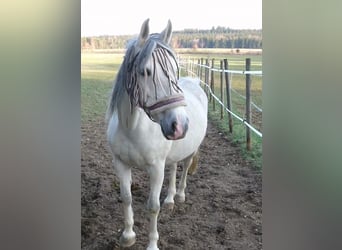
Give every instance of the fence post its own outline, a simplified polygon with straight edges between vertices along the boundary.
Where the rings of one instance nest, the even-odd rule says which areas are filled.
[[[208,70],[209,62],[207,58],[205,64],[208,67],[205,67],[205,79],[204,81],[206,85],[205,86],[205,88],[207,96],[209,96],[209,100],[211,100],[211,95],[208,93],[210,93],[208,87],[207,88],[208,82],[209,84],[209,68]]]
[[[185,59],[186,58],[182,59],[185,60],[185,70],[187,75],[189,71],[189,65],[190,61],[189,63],[189,58]]]
[[[210,88],[211,88],[213,94],[215,94],[215,83],[214,76],[214,72],[215,71],[211,70]],[[212,60],[211,69],[215,68],[214,67],[215,59],[213,58]],[[215,111],[215,100],[216,99],[212,98],[213,102],[213,111]]]
[[[231,102],[232,104],[231,97],[231,90],[229,77],[229,73],[225,71],[225,76],[226,90],[227,106],[228,110],[232,111],[231,110]],[[233,131],[233,122],[231,113],[228,112],[228,116],[229,132],[232,133]],[[226,59],[224,59],[224,69],[227,71],[228,71],[229,66],[228,65],[228,60]]]
[[[187,62],[184,62],[184,59],[182,59],[182,62],[179,56],[178,59],[179,66],[182,65],[184,65],[184,68],[185,74],[188,74],[187,67]],[[181,75],[181,71],[182,69],[183,68],[179,67],[177,73],[177,78],[179,79]]]
[[[203,70],[202,64],[203,66],[203,58],[201,58],[200,61],[200,67],[199,65],[200,69],[200,75],[199,73],[200,76],[201,81],[202,79],[202,70],[203,72],[202,68]]]
[[[196,67],[197,71],[196,74],[197,72],[197,77],[198,75],[200,79],[201,78],[200,75],[200,66],[199,66],[201,62],[200,59],[198,59],[197,68]]]
[[[250,93],[251,83],[251,76],[250,74],[246,74],[246,122],[250,124],[251,124],[251,97]],[[246,126],[246,146],[247,150],[251,150],[251,141],[250,128]],[[250,58],[246,58],[246,71],[250,71],[251,61],[251,59]]]
[[[224,98],[223,81],[223,60],[220,60],[220,71],[221,69],[220,76],[220,99],[223,104],[224,102]],[[223,118],[224,110],[224,106],[222,105],[220,105],[221,109],[221,115],[220,113],[221,117],[220,115],[221,121]]]
[[[193,71],[194,73],[193,69],[194,71],[193,66],[194,66],[193,62],[194,60],[189,58],[190,64],[190,70],[191,74],[190,72],[191,76]]]

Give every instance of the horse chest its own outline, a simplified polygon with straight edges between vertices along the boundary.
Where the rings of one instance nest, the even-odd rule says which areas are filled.
[[[123,162],[129,165],[134,166],[138,166],[154,165],[162,159],[166,159],[165,158],[171,147],[172,146],[168,146],[168,143],[161,145],[159,141],[156,141],[148,137],[147,135],[142,135],[141,133],[137,134],[137,135],[133,132],[127,135],[119,134],[114,138],[114,147],[112,147],[117,157]]]
[[[122,161],[129,165],[138,165],[144,163],[145,161],[144,157],[139,150],[130,143],[126,141],[126,142],[120,144],[119,148],[118,149],[119,153],[117,155],[120,159]]]

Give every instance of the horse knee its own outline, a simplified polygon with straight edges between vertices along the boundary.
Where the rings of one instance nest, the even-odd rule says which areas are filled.
[[[127,205],[132,203],[132,197],[131,193],[125,191],[121,191],[121,198],[124,204],[128,204]]]
[[[160,203],[158,199],[158,201],[150,199],[149,200],[147,205],[147,209],[148,209],[150,213],[159,213],[160,209]]]

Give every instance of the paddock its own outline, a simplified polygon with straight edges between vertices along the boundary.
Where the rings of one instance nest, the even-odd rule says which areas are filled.
[[[210,122],[209,122],[206,136],[200,148],[199,166],[196,173],[188,177],[185,203],[176,203],[172,214],[161,208],[158,224],[158,229],[160,236],[159,245],[160,249],[262,249],[262,242],[261,219],[262,214],[261,183],[261,171],[252,167],[241,155],[240,148],[231,141]],[[81,200],[82,212],[81,229],[82,237],[82,249],[119,249],[119,237],[121,233],[123,222],[120,195],[119,182],[114,174],[111,164],[112,159],[109,152],[105,134],[105,126],[103,117],[82,120],[81,166],[82,196]],[[134,169],[133,173],[132,188],[134,216],[135,222],[134,229],[137,234],[136,244],[126,249],[145,249],[148,242],[148,214],[146,208],[146,202],[149,191],[148,178],[147,173],[139,169]],[[167,192],[168,174],[166,173],[160,200],[163,201]],[[178,181],[180,170],[177,174]]]

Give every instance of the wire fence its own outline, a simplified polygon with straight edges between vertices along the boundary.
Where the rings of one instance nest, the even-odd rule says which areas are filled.
[[[252,125],[252,106],[256,112],[262,114],[262,108],[251,100],[251,90],[252,80],[251,76],[262,77],[262,70],[250,70],[251,66],[251,59],[246,57],[245,64],[245,70],[233,70],[229,69],[227,59],[220,60],[220,68],[215,67],[215,59],[211,59],[211,66],[208,59],[199,59],[181,58],[179,60],[181,69],[188,75],[199,78],[204,89],[208,96],[208,99],[212,104],[214,112],[216,108],[216,103],[218,103],[221,110],[221,118],[222,120],[225,111],[228,116],[229,133],[233,132],[233,117],[246,126],[246,146],[249,151],[251,148],[251,131],[261,138],[262,138],[261,126],[259,129]],[[236,90],[232,86],[234,75],[243,75],[245,78],[245,95]],[[238,114],[238,110],[235,108],[233,112],[232,97],[232,92],[238,97],[244,100],[245,103],[244,108],[244,115]],[[217,83],[217,74],[219,74],[219,80]],[[261,125],[261,116],[259,116],[260,123]],[[218,90],[219,94],[214,93]],[[223,98],[225,94],[227,98]]]

